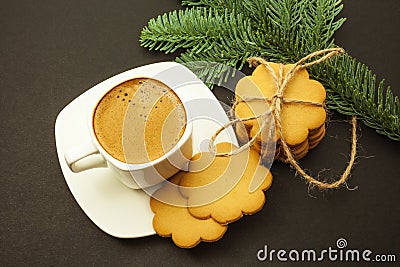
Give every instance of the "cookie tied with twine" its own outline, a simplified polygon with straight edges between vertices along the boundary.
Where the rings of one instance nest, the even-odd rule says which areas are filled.
[[[345,51],[341,48],[329,48],[311,53],[294,64],[288,65],[270,63],[259,57],[253,57],[248,60],[252,66],[258,66],[262,72],[267,73],[270,78],[269,86],[275,89],[268,95],[264,95],[262,89],[256,94],[246,95],[246,88],[243,94],[238,96],[232,107],[232,113],[238,115],[236,119],[221,127],[211,138],[209,148],[216,156],[229,157],[251,146],[258,146],[262,156],[268,151],[263,151],[262,136],[271,124],[268,120],[269,116],[273,116],[276,128],[276,140],[279,144],[276,154],[278,158],[291,164],[296,170],[311,186],[315,186],[321,189],[328,189],[337,188],[346,182],[355,160],[356,152],[356,117],[352,116],[352,143],[349,163],[339,180],[331,183],[320,181],[309,175],[298,164],[297,160],[305,155],[308,150],[316,146],[322,138],[325,132],[324,124],[326,119],[326,114],[324,108],[325,90],[319,86],[317,81],[309,80],[306,68],[320,63]],[[219,133],[238,122],[242,122],[245,129],[238,133],[239,137],[245,131],[249,133],[250,139],[245,144],[229,153],[217,153],[214,146],[214,142]],[[303,95],[309,96],[305,98],[296,98],[296,90],[288,90],[297,80],[302,79],[313,86],[303,86]],[[296,123],[302,123],[300,113],[307,110],[306,115],[313,118],[311,122],[304,118],[306,126],[301,127],[293,135],[287,127],[296,127]],[[250,107],[251,103],[251,109],[244,108],[242,116],[237,112],[240,105]],[[288,117],[296,118],[292,121],[284,122]],[[312,97],[313,92],[324,92]],[[320,56],[321,57],[311,62],[307,61]],[[291,108],[292,112],[285,112]],[[298,149],[297,155],[294,148]],[[304,145],[307,140],[308,144]],[[257,91],[249,89],[253,92]]]
[[[235,114],[238,118],[246,118],[261,114],[266,112],[274,107],[280,107],[280,119],[282,127],[282,133],[296,161],[305,156],[310,148],[309,143],[321,140],[324,134],[324,124],[326,120],[326,115],[324,104],[326,93],[322,84],[315,80],[311,80],[306,69],[301,69],[288,81],[284,91],[279,92],[278,89],[283,77],[286,77],[294,64],[286,65],[268,62],[263,62],[263,64],[259,64],[251,76],[244,77],[237,84],[235,93],[236,97]],[[261,126],[267,118],[262,117],[257,120],[243,121],[244,127],[237,126],[238,136],[244,143],[248,137],[256,137],[256,141],[254,144],[254,148],[263,153],[266,148],[263,141],[266,139],[263,132],[257,134],[260,130]],[[281,134],[278,128],[275,131],[275,140],[278,144],[275,157],[285,162],[286,158],[281,143]],[[257,99],[260,98],[264,101],[249,101],[249,98]],[[246,98],[247,101],[241,101]]]

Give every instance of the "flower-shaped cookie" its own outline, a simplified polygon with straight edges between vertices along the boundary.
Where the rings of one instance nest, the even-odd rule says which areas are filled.
[[[171,236],[174,243],[178,246],[184,248],[192,248],[202,241],[212,242],[218,240],[223,236],[227,229],[227,226],[222,225],[211,219],[199,219],[192,216],[186,207],[187,201],[180,193],[178,188],[174,185],[178,184],[183,174],[183,172],[174,176],[170,181],[172,184],[167,183],[161,188],[154,193],[150,201],[151,210],[155,213],[153,220],[153,227],[159,236],[167,237]],[[169,202],[177,204],[177,206],[162,202],[163,198]]]
[[[272,182],[272,176],[268,169],[260,165],[260,156],[254,149],[248,149],[230,157],[216,157],[209,161],[211,153],[205,152],[198,154],[190,164],[188,173],[183,174],[180,182],[181,188],[181,193],[188,198],[188,210],[194,217],[202,219],[207,219],[211,218],[222,224],[226,224],[237,220],[245,214],[254,214],[262,208],[265,202],[265,196],[263,191],[269,188]],[[216,145],[217,152],[228,152],[236,147],[229,143],[221,143]],[[252,184],[256,185],[255,190],[251,190]]]
[[[307,140],[310,131],[320,128],[324,123],[326,119],[326,112],[323,106],[318,106],[307,103],[298,103],[290,102],[290,100],[298,100],[323,104],[325,100],[326,94],[324,87],[317,81],[309,79],[308,73],[306,69],[302,69],[289,81],[282,97],[284,101],[280,115],[282,129],[286,142],[290,146],[296,146]],[[236,99],[239,100],[251,97],[257,97],[272,98],[276,93],[277,88],[272,76],[268,69],[263,65],[259,65],[254,71],[252,75],[242,78],[238,83],[236,87]],[[245,118],[260,114],[267,111],[271,102],[257,101],[249,101],[239,103],[235,110],[237,118]],[[257,120],[252,120],[243,122],[251,137],[257,134],[260,128],[261,119]],[[273,63],[268,63],[272,68],[277,76],[279,72],[279,64]],[[289,64],[284,66],[283,76],[283,78],[293,65]],[[280,139],[279,131],[276,131],[276,141]]]

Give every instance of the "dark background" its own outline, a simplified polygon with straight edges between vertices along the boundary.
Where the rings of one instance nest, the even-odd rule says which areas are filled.
[[[96,0],[78,1],[1,1],[0,14],[1,65],[0,74],[0,136],[1,161],[0,166],[0,266],[30,265],[152,265],[156,264],[173,265],[203,264],[218,265],[253,265],[258,263],[255,253],[265,245],[277,249],[324,249],[330,246],[335,247],[336,240],[341,237],[347,240],[349,249],[369,249],[376,253],[397,254],[397,266],[400,266],[400,163],[399,158],[400,144],[376,133],[362,124],[359,128],[358,159],[348,186],[359,188],[353,192],[344,188],[335,191],[323,192],[308,189],[304,182],[288,165],[278,163],[273,166],[274,183],[267,193],[267,202],[262,211],[230,225],[228,231],[220,241],[211,244],[203,243],[190,250],[179,249],[168,239],[157,236],[126,240],[114,238],[101,231],[87,218],[75,201],[66,184],[58,164],[54,135],[54,125],[57,114],[72,100],[97,83],[122,71],[153,62],[172,60],[174,56],[149,51],[139,46],[139,32],[149,19],[167,11],[180,8],[180,1],[135,0],[100,1]],[[381,78],[386,78],[396,95],[400,95],[399,52],[400,2],[396,0],[347,0],[341,16],[349,18],[336,36],[336,43],[344,47],[349,53],[368,66]],[[350,125],[344,121],[347,117],[334,115],[328,127],[327,134],[320,145],[300,162],[315,175],[323,168],[330,169],[322,175],[339,176],[346,164],[349,148]]]

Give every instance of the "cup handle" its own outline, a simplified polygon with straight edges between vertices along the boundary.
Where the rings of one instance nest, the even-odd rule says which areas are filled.
[[[99,152],[97,148],[95,147],[93,143],[89,143],[82,146],[77,147],[73,147],[67,151],[64,155],[65,160],[68,166],[72,172],[81,172],[89,169],[98,168],[102,168],[107,167],[107,163],[103,156]]]

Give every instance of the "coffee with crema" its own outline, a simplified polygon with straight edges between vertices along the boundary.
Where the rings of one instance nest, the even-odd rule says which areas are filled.
[[[162,156],[172,149],[178,142],[184,132],[186,123],[186,115],[182,103],[176,94],[167,86],[163,83],[157,80],[149,78],[136,78],[124,82],[111,89],[108,93],[104,95],[95,108],[93,119],[93,126],[96,137],[101,146],[113,157],[120,161],[130,163],[143,163],[152,161]]]

